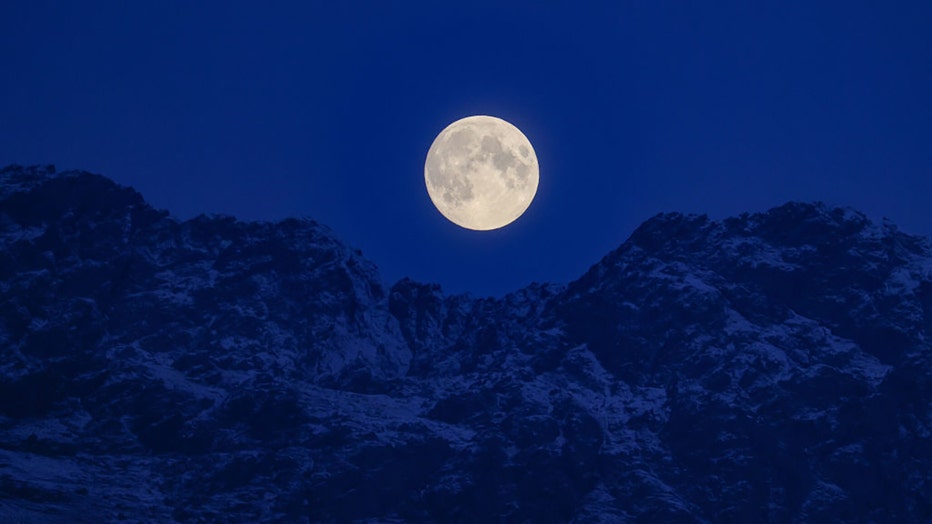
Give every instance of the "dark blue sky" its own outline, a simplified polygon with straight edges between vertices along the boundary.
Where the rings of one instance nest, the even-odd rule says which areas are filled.
[[[888,216],[909,233],[932,234],[932,2],[616,2],[596,3],[437,2],[393,8],[386,3],[304,2],[285,7],[233,1],[194,6],[187,2],[57,2],[8,0],[0,4],[0,165],[48,163],[98,172],[140,190],[152,204],[184,219],[203,213],[227,213],[246,220],[307,216],[323,222],[377,263],[388,284],[404,276],[439,283],[448,291],[499,295],[535,281],[568,282],[625,239],[639,223],[660,211],[706,212],[715,217],[765,209],[795,198],[855,206],[876,217]],[[516,124],[534,144],[541,166],[540,191],[526,214],[507,228],[490,232],[467,231],[446,221],[431,205],[423,183],[423,160],[433,138],[449,122],[473,114],[492,114]]]

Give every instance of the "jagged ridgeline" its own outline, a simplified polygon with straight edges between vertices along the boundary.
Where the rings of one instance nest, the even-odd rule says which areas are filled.
[[[932,515],[932,245],[850,209],[799,203],[719,221],[673,213],[654,216],[579,279],[566,285],[534,285],[496,300],[443,295],[438,287],[404,280],[386,289],[373,264],[311,219],[256,223],[211,215],[181,222],[151,207],[133,190],[86,172],[11,166],[0,171],[0,515],[11,522],[744,522],[926,522]]]

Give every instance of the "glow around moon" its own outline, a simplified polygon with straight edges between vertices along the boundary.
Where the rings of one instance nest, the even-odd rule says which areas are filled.
[[[430,198],[442,215],[459,226],[475,230],[490,230],[502,227],[512,222],[524,213],[536,194],[539,182],[539,168],[536,155],[529,141],[521,131],[511,124],[501,119],[489,116],[471,116],[453,122],[438,135],[430,147],[425,164],[425,181]]]

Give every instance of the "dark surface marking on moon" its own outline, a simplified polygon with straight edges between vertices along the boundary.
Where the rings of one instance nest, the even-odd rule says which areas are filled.
[[[493,165],[500,170],[504,171],[515,163],[514,157],[509,153],[504,150],[502,143],[497,137],[485,136],[482,142],[482,150],[485,156],[491,156]]]
[[[501,140],[496,137],[488,136],[484,136],[482,142],[482,150],[484,157],[491,156],[492,163],[498,170],[506,185],[510,189],[526,186],[529,172],[529,166],[519,160],[508,151],[505,151]],[[521,146],[524,151],[527,151],[527,147]],[[512,172],[509,167],[514,168]]]
[[[530,168],[529,164],[519,163],[515,166],[516,177],[520,183],[522,187],[526,185],[529,176]]]
[[[442,199],[449,204],[458,205],[470,201],[474,198],[473,185],[468,177],[461,175],[455,166],[451,165],[451,158],[443,158],[438,154],[433,161],[434,167],[430,170],[428,175],[432,186],[438,190]]]
[[[477,136],[475,131],[471,129],[462,129],[451,132],[449,137],[446,150],[451,157],[460,158],[470,158],[476,148]]]
[[[467,177],[459,176],[453,176],[451,177],[446,177],[441,185],[442,189],[442,198],[447,202],[452,204],[459,205],[472,200],[474,196],[472,184]]]

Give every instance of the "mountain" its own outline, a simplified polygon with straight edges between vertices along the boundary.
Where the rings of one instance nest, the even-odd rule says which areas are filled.
[[[626,242],[569,285],[536,284],[498,299],[443,294],[439,287],[404,279],[387,289],[373,264],[312,220],[249,223],[218,215],[179,221],[149,206],[137,192],[87,172],[8,166],[0,175],[0,522],[928,522],[932,510],[932,243],[855,211],[816,203],[790,203],[766,212],[719,220],[667,212],[647,220]]]

